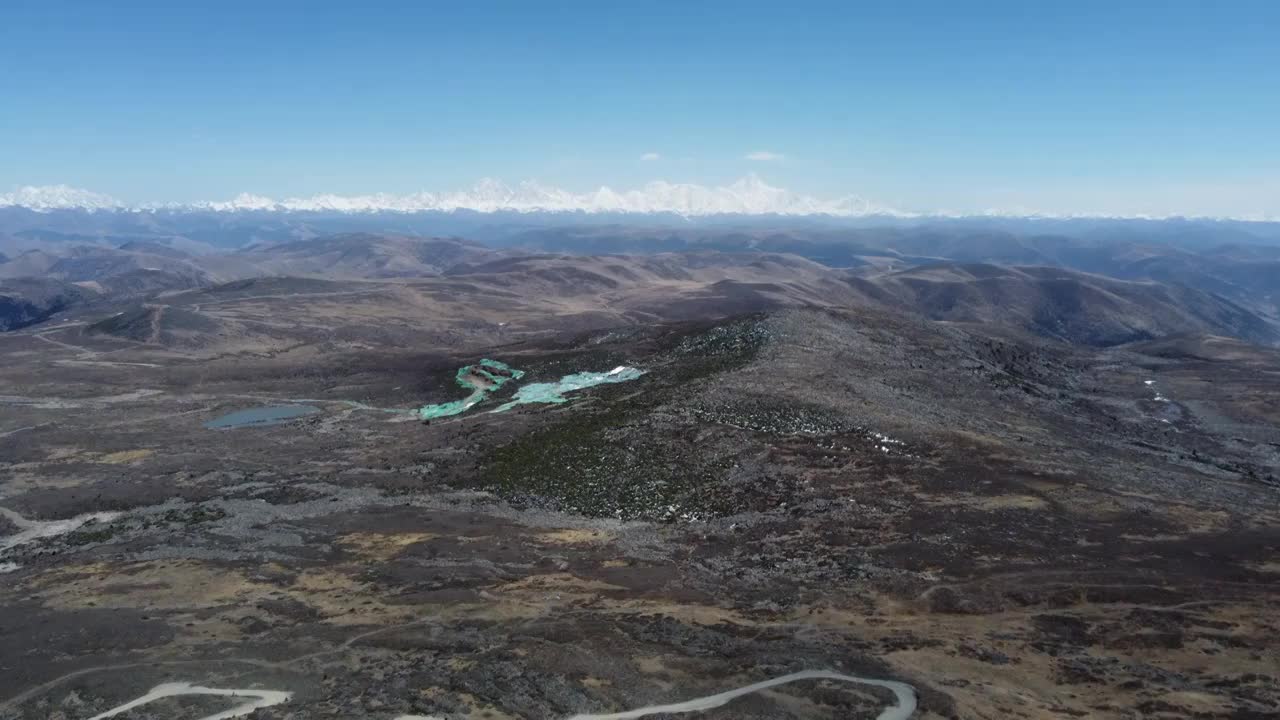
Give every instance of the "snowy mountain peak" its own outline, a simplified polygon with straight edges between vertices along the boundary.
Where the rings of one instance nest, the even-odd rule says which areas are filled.
[[[105,210],[120,209],[124,207],[123,203],[107,195],[60,184],[48,186],[25,186],[7,194],[0,194],[0,207],[17,206],[40,212],[46,212],[51,210],[72,208],[91,210]]]
[[[482,179],[468,189],[439,193],[423,191],[402,195],[383,193],[360,195],[319,194],[280,200],[244,192],[229,200],[186,203],[153,203],[130,205],[108,195],[65,185],[25,186],[0,195],[0,208],[18,207],[37,212],[64,210],[143,212],[313,212],[354,214],[382,212],[467,212],[669,214],[691,217],[721,215],[756,215],[860,217],[877,216],[908,218],[933,217],[954,219],[967,217],[1045,219],[1098,218],[1159,220],[1166,219],[1235,220],[1276,223],[1280,217],[1267,214],[1227,217],[1221,216],[1162,214],[1115,214],[1091,212],[1052,213],[1021,207],[975,211],[932,210],[926,213],[901,211],[852,195],[824,200],[771,185],[754,172],[727,185],[711,186],[655,180],[635,189],[625,190],[604,186],[580,194],[527,179],[512,186],[493,178]]]
[[[451,211],[500,212],[672,213],[687,216],[727,214],[770,215],[836,215],[899,214],[857,198],[826,201],[773,187],[753,173],[727,186],[716,187],[655,181],[633,190],[618,190],[605,186],[581,194],[527,180],[513,187],[496,179],[484,178],[467,190],[436,194],[425,191],[406,195],[378,194],[353,196],[325,194],[279,200],[243,192],[231,200],[193,203],[184,205],[169,204],[128,207],[108,196],[64,186],[26,187],[8,195],[0,195],[0,206],[15,205],[39,211],[68,208],[99,210],[111,209],[234,212],[272,211],[281,212],[337,212],[341,213]]]

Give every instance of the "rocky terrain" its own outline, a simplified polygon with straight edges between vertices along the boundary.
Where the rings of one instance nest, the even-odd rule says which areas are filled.
[[[828,287],[825,269],[759,257],[699,270],[696,263],[592,261],[569,273],[558,259],[503,260],[546,291],[499,303],[514,270],[500,263],[407,282],[267,278],[171,295],[139,311],[0,335],[0,489],[1,525],[0,719],[74,719],[109,713],[167,682],[290,694],[252,718],[566,718],[682,702],[802,671],[819,670],[910,685],[918,718],[1240,718],[1272,716],[1279,703],[1280,511],[1279,354],[1236,339],[1194,333],[1099,348],[1034,337],[1010,325],[941,322],[898,309],[796,299],[804,288]],[[891,689],[813,677],[769,688],[702,712],[707,718],[868,718],[900,706]],[[415,408],[462,398],[456,371],[489,357],[525,373],[463,414],[422,423]],[[643,369],[639,378],[572,393],[567,402],[490,413],[526,384],[623,366]],[[241,704],[219,695],[168,695],[112,717],[200,718]],[[272,425],[215,430],[205,424],[240,409],[298,404],[319,411]],[[708,273],[793,289],[760,291],[789,301],[739,308]]]
[[[9,239],[0,269],[0,597],[0,719],[186,718],[571,719],[698,713],[707,718],[1272,718],[1280,701],[1280,564],[1280,355],[1264,237],[1234,246],[1178,237],[1173,227],[1117,226],[1068,238],[999,228],[615,228],[466,224],[487,241],[343,228],[334,218],[47,214]],[[1254,226],[1216,227],[1242,243]]]

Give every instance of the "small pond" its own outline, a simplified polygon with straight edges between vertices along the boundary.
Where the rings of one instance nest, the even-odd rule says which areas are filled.
[[[205,428],[216,429],[232,429],[236,428],[268,426],[320,412],[319,408],[313,406],[297,404],[254,408],[233,412],[205,423]]]

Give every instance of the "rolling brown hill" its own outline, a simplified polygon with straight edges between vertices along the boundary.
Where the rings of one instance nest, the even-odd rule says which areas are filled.
[[[956,322],[1003,324],[1049,338],[1087,345],[1113,345],[1184,333],[1227,335],[1262,344],[1274,344],[1280,337],[1275,324],[1221,296],[1182,285],[1120,280],[1058,268],[949,263],[918,267],[873,278],[853,278],[849,282],[868,294],[877,293],[882,302],[885,296],[932,319]]]
[[[80,246],[19,256],[0,268],[32,270],[79,287],[60,308],[95,303],[106,313],[125,309],[130,323],[108,322],[91,330],[98,334],[218,352],[229,338],[240,348],[319,341],[403,343],[419,339],[449,345],[481,339],[498,341],[514,333],[596,328],[654,321],[705,319],[791,307],[887,307],[941,321],[992,324],[1070,343],[1106,346],[1187,333],[1223,335],[1268,345],[1280,340],[1275,323],[1230,293],[1180,283],[1176,273],[1166,282],[1114,278],[1055,267],[937,262],[900,269],[838,269],[789,253],[705,249],[689,252],[614,255],[531,254],[513,249],[497,250],[462,240],[365,233],[349,233],[258,246],[233,253],[199,255],[161,244],[137,242],[119,248]],[[150,306],[187,307],[194,315],[171,333],[164,326],[180,321],[181,315],[161,316],[157,330],[139,309]],[[25,325],[48,316],[11,301],[9,314]],[[971,252],[982,256],[1009,245],[1009,238],[996,234]],[[916,251],[947,250],[927,237],[918,239]],[[884,268],[918,261],[900,256]],[[132,311],[118,302],[135,301]],[[1141,252],[1130,261],[1147,262]]]
[[[479,263],[500,254],[481,245],[462,240],[366,233],[349,233],[258,247],[235,254],[237,259],[254,267],[262,274],[324,277],[337,279],[419,277],[440,275],[450,268],[463,263]]]
[[[61,312],[88,303],[99,295],[95,290],[56,280],[44,278],[23,278],[0,281],[0,331],[14,330],[37,324]]]
[[[855,305],[866,303],[838,272],[792,255],[702,253],[687,255],[627,256],[534,256],[500,258],[481,263],[457,266],[445,276],[340,280],[290,277],[262,277],[158,296],[88,328],[90,334],[209,353],[272,348],[302,343],[405,345],[423,343],[453,347],[478,342],[502,342],[525,334],[588,330],[663,320],[716,318],[785,307]]]

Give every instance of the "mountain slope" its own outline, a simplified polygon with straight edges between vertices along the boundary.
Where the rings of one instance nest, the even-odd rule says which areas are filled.
[[[460,263],[478,263],[495,256],[495,252],[478,244],[455,239],[444,239],[369,233],[349,233],[263,246],[236,254],[236,258],[253,266],[268,274],[338,278],[385,278],[435,276]]]
[[[1117,280],[1063,269],[1039,267],[1005,267],[983,264],[938,264],[888,274],[872,279],[851,279],[856,287],[871,285],[931,319],[959,322],[1004,324],[1050,338],[1089,345],[1112,345],[1182,333],[1227,335],[1263,344],[1275,344],[1280,338],[1276,325],[1223,297],[1181,285]]]
[[[35,278],[20,279],[0,281],[0,332],[19,329],[40,323],[61,312],[87,303],[97,298],[98,294],[90,289],[55,280]]]

